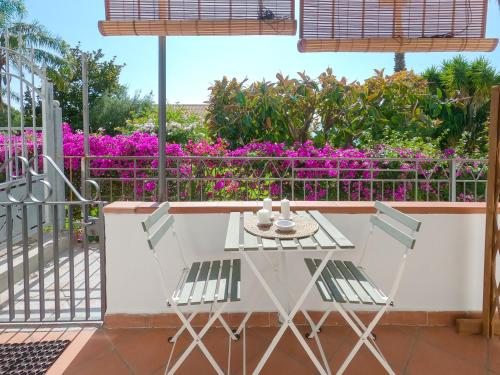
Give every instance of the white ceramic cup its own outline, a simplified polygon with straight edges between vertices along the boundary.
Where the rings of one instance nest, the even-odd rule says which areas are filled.
[[[283,199],[281,202],[281,215],[283,219],[289,220],[290,218],[290,201],[287,199]]]
[[[272,199],[268,198],[265,198],[263,201],[263,208],[271,212],[272,212]]]
[[[265,209],[262,209],[257,212],[257,216],[258,222],[259,224],[266,225],[271,224],[271,213],[269,210]]]

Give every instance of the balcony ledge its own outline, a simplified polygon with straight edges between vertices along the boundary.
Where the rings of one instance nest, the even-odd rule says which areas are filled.
[[[469,202],[465,203],[461,202],[388,202],[388,204],[397,209],[409,214],[483,214],[487,211],[485,202]],[[226,213],[238,211],[255,211],[261,208],[260,202],[252,201],[210,201],[208,202],[170,202],[171,213],[176,214],[203,214]],[[293,210],[307,210],[314,209],[324,213],[349,214],[367,214],[375,212],[374,206],[374,202],[330,201],[295,201],[290,203]],[[152,212],[157,208],[158,204],[153,202],[135,201],[116,201],[106,206],[103,211],[107,214],[147,214]],[[279,202],[274,202],[273,208],[279,211]]]

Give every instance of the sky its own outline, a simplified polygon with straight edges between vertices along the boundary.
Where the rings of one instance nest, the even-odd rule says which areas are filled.
[[[207,100],[211,83],[225,76],[241,79],[247,78],[251,81],[260,80],[274,80],[277,73],[293,76],[302,71],[315,78],[329,66],[338,77],[345,77],[350,81],[356,80],[361,81],[373,75],[373,70],[385,68],[386,73],[392,73],[393,65],[393,53],[299,53],[297,49],[298,34],[294,36],[260,36],[238,37],[234,36],[214,37],[167,37],[167,100],[171,103],[181,103],[185,104],[202,103]],[[156,99],[157,88],[158,54],[158,39],[154,37],[102,37],[98,31],[97,22],[104,19],[104,0],[25,0],[30,19],[35,19],[42,23],[53,33],[61,37],[72,45],[81,43],[83,50],[93,50],[102,49],[107,59],[115,56],[118,63],[126,64],[120,79],[129,89],[131,93],[139,91],[144,95],[152,91]],[[456,55],[452,53],[407,53],[407,68],[419,72],[432,65],[438,65],[445,59]],[[500,7],[495,0],[490,0],[488,16],[487,36],[500,38]],[[500,46],[493,53],[483,53],[500,72]],[[474,58],[482,54],[474,53],[464,53],[467,57]]]

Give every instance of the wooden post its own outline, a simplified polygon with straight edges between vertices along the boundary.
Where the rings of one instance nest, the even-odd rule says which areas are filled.
[[[500,191],[500,163],[499,159],[500,155],[500,129],[499,125],[500,113],[500,86],[497,86],[492,89],[490,122],[489,137],[489,159],[487,193],[487,210],[485,240],[484,277],[483,296],[483,317],[482,321],[483,335],[489,338],[493,335],[495,315],[499,306],[498,294],[500,287],[497,283],[496,278],[496,257],[499,251],[500,235],[497,220],[497,209]]]
[[[499,309],[499,294],[500,286],[496,280],[496,258],[500,248],[500,231],[498,226],[497,213],[497,208],[499,203],[500,187],[500,86],[496,86],[492,88],[490,121],[489,132],[489,158],[488,169],[486,222],[485,235],[483,298],[483,310],[481,319],[457,319],[457,325],[459,334],[482,334],[489,339],[494,335],[500,335],[500,324],[497,313]]]

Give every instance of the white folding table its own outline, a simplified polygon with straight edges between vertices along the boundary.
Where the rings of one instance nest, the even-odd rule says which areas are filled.
[[[325,217],[318,211],[312,210],[310,211],[296,211],[296,215],[312,217],[319,225],[319,229],[314,235],[305,238],[288,240],[270,239],[260,237],[251,234],[244,229],[244,222],[256,214],[252,212],[231,212],[229,221],[225,245],[225,251],[241,251],[247,263],[275,306],[281,318],[282,325],[256,367],[253,373],[258,375],[288,327],[289,327],[319,372],[324,375],[329,373],[325,355],[319,342],[317,335],[313,335],[317,341],[325,367],[323,367],[295,325],[293,319],[300,310],[311,326],[312,332],[316,332],[317,328],[305,309],[301,309],[305,299],[315,284],[321,289],[321,280],[320,276],[328,262],[336,251],[354,248],[353,243]],[[324,253],[324,257],[292,308],[287,311],[259,270],[249,254],[257,254],[257,256],[266,256],[274,251],[278,252],[284,255],[300,252],[319,252]],[[288,289],[289,295],[293,294]],[[304,275],[311,276],[305,272]]]

